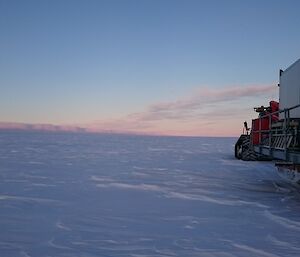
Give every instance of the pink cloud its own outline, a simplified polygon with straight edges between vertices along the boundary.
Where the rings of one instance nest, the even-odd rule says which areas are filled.
[[[230,106],[234,103],[243,100],[250,100],[259,96],[264,96],[266,103],[275,94],[277,87],[273,85],[251,85],[244,87],[234,87],[218,89],[214,89],[204,88],[197,90],[190,95],[174,101],[158,103],[149,106],[142,112],[130,114],[123,118],[107,121],[99,121],[87,126],[88,130],[96,131],[104,129],[114,131],[123,131],[137,133],[183,135],[238,135],[240,132],[240,125],[246,117],[245,113],[252,109],[253,106],[247,106],[247,102],[242,106]]]
[[[146,113],[145,118],[149,118],[151,119],[155,117],[159,118],[160,116],[154,116],[151,114],[161,114],[162,118],[166,118],[179,117],[183,116],[187,114],[191,113],[191,111],[198,110],[204,106],[209,104],[220,103],[231,101],[239,100],[243,98],[247,98],[252,97],[263,95],[276,91],[276,87],[272,85],[252,85],[254,86],[242,87],[234,87],[222,89],[216,89],[202,88],[194,92],[192,96],[172,102],[154,104],[149,107]],[[176,110],[177,114],[173,112]]]

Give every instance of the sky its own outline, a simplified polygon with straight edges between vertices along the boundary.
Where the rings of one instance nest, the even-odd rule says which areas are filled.
[[[73,130],[79,128],[92,132],[109,132],[166,135],[199,136],[237,136],[241,133],[243,121],[257,117],[252,107],[268,104],[271,99],[278,99],[278,69],[284,69],[300,58],[300,2],[296,0],[253,0],[249,1],[235,0],[183,0],[179,1],[173,0],[50,0],[32,1],[0,0],[0,127],[13,128],[29,128]]]

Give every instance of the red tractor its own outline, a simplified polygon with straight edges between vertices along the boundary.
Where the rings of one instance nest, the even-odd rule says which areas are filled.
[[[259,145],[267,140],[268,140],[271,127],[271,124],[278,121],[279,117],[278,113],[279,109],[279,103],[275,101],[270,101],[268,108],[263,106],[259,107],[255,107],[254,110],[259,113],[259,117],[252,120],[252,129],[248,128],[248,125],[246,121],[244,123],[244,128],[243,133],[238,140],[235,145],[235,157],[239,159],[246,160],[253,160],[266,159],[266,157],[260,156],[254,151],[254,146]]]

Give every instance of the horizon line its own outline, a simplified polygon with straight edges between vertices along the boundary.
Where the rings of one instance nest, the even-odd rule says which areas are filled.
[[[152,132],[147,132],[149,133],[143,132],[124,131],[110,130],[101,130],[97,131],[82,127],[78,126],[68,125],[58,125],[46,123],[36,123],[38,124],[33,123],[13,122],[0,122],[0,132],[34,132],[57,133],[68,133],[81,134],[79,133],[86,134],[101,134],[122,135],[135,136],[172,137],[207,137],[212,138],[216,137],[223,138],[231,138],[238,137],[238,135],[234,136],[235,135],[195,135],[179,134]]]

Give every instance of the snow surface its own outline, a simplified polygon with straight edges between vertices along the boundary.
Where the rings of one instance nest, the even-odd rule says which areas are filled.
[[[0,257],[54,257],[67,256],[71,257],[112,256],[130,256],[134,257],[159,256],[247,257],[252,256],[272,257],[281,256],[300,256],[300,197],[299,190],[286,183],[278,176],[272,162],[245,162],[234,159],[233,154],[234,138],[194,138],[75,134],[57,133],[1,132],[0,140]]]

